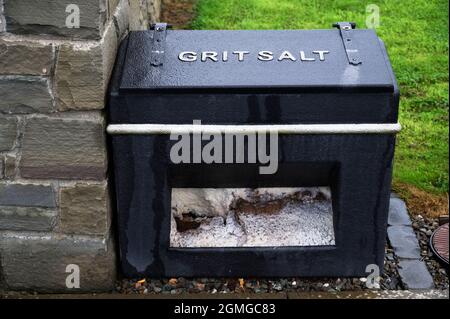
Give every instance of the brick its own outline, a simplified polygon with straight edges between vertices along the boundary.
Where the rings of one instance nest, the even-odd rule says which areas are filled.
[[[21,234],[8,232],[1,235],[0,240],[1,269],[5,284],[10,290],[31,290],[43,292],[70,292],[74,293],[86,291],[109,291],[113,289],[116,275],[114,250],[111,242],[102,238],[92,238],[55,235],[49,234],[39,235],[35,233],[27,234]],[[80,288],[67,289],[66,282],[67,275],[66,267],[72,264],[78,265],[80,272]]]
[[[28,77],[6,76],[4,77],[0,77],[0,96],[2,97],[0,100],[0,113],[43,113],[53,112],[53,102],[49,86],[48,80],[40,77]]]
[[[98,114],[90,114],[83,119],[60,118],[56,117],[36,117],[28,119],[25,125],[22,147],[22,155],[19,164],[19,175],[26,178],[57,179],[73,179],[104,180],[106,169],[106,146],[103,121]]]
[[[57,215],[57,210],[49,208],[33,207],[4,206],[0,206],[0,230],[27,231],[51,231],[55,226]]]
[[[17,134],[17,123],[16,119],[13,118],[3,117],[0,115],[0,151],[7,151],[11,150],[14,146]],[[0,97],[1,95],[1,88],[0,90]]]
[[[4,13],[6,20],[6,28],[8,32],[23,34],[46,34],[70,37],[76,39],[99,39],[103,33],[104,27],[107,20],[107,9],[106,0],[60,0],[56,1],[52,0],[5,0]],[[79,6],[80,10],[80,28],[66,28],[66,19],[69,14],[65,11],[69,4],[75,4]]]
[[[41,44],[37,42],[33,42],[13,40],[5,40],[9,38],[0,39],[0,74],[15,75],[49,75],[51,71],[53,62],[53,46],[50,44]]]
[[[107,191],[107,183],[97,184],[83,184],[79,183],[73,186],[61,188],[60,195],[60,224],[59,230],[64,233],[69,234],[100,235],[104,235],[108,233],[109,227],[109,217]]]
[[[51,185],[33,184],[5,183],[0,183],[0,206],[14,206],[37,207],[47,207],[52,208],[56,207],[55,193]]]

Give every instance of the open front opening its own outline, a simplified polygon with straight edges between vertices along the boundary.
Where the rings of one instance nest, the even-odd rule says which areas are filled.
[[[172,188],[171,203],[171,221],[170,246],[179,248],[198,247],[270,247],[293,246],[320,246],[335,245],[331,192],[329,187],[269,187],[267,188]]]

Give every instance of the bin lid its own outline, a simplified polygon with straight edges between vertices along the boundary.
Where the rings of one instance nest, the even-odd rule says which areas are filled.
[[[350,51],[358,55],[360,64],[352,64],[346,50],[345,41],[339,29],[327,30],[288,30],[264,31],[248,30],[244,31],[204,30],[168,30],[157,34],[154,30],[130,32],[120,84],[120,90],[207,89],[256,88],[314,88],[322,90],[334,89],[357,89],[366,88],[382,91],[393,91],[396,86],[394,76],[383,44],[373,30],[359,29],[350,30],[351,44]],[[162,64],[155,63],[155,54]]]

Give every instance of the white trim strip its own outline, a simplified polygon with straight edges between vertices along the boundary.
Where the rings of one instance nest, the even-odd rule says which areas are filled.
[[[304,124],[260,125],[219,125],[187,124],[112,124],[108,125],[107,130],[108,134],[115,135],[141,135],[164,134],[186,134],[190,133],[217,134],[223,133],[234,134],[240,134],[264,132],[276,132],[279,134],[393,134],[398,133],[401,129],[400,123],[388,123],[386,124]]]

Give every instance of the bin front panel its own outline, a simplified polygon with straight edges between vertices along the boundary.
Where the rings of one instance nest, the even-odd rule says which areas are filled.
[[[234,164],[172,163],[169,156],[172,143],[167,133],[131,134],[133,126],[144,124],[166,125],[193,124],[193,120],[200,120],[202,124],[235,126],[312,125],[372,125],[397,125],[399,90],[384,46],[373,30],[351,30],[351,44],[345,44],[340,30],[324,30],[248,31],[169,31],[155,37],[155,31],[131,32],[122,42],[110,84],[108,110],[109,127],[123,126],[126,130],[111,135],[112,169],[114,175],[118,222],[120,257],[123,273],[128,277],[152,276],[363,276],[367,265],[376,264],[383,270],[383,262],[395,140],[395,131],[338,134],[325,131],[319,134],[279,134],[278,139],[278,169],[275,174],[260,175],[257,164],[245,163]],[[327,185],[331,188],[335,245],[305,247],[170,248],[171,190],[178,187],[209,188],[307,187]],[[346,50],[352,45],[362,63],[351,64]],[[153,62],[156,48],[161,63]],[[155,43],[156,39],[162,39],[163,43]]]

